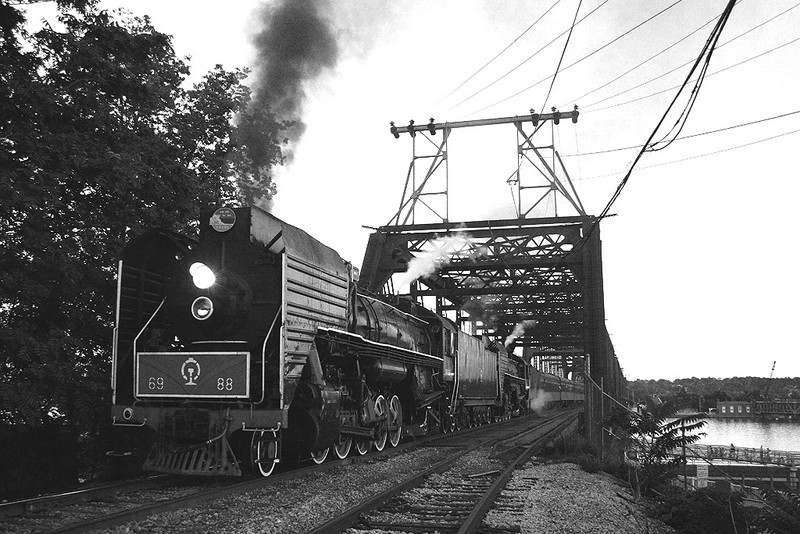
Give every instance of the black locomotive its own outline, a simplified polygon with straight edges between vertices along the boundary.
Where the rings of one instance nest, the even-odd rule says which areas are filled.
[[[552,382],[552,375],[542,375],[494,343],[465,334],[450,321],[406,298],[396,297],[392,304],[358,290],[355,270],[334,251],[300,230],[256,208],[219,208],[201,216],[199,242],[168,231],[152,230],[126,246],[119,264],[117,309],[112,376],[114,426],[151,428],[157,438],[145,462],[145,470],[191,474],[238,475],[250,470],[267,477],[279,461],[309,458],[321,463],[330,452],[340,458],[398,444],[403,434],[424,434],[487,422],[529,409],[530,388]],[[571,382],[574,395],[583,395]]]

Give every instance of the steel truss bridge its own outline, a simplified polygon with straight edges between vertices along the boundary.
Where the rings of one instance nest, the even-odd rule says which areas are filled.
[[[599,219],[587,215],[554,143],[554,129],[563,121],[578,122],[578,107],[570,112],[534,113],[511,117],[450,123],[430,123],[397,127],[393,122],[390,131],[396,138],[406,134],[412,140],[412,156],[399,209],[386,225],[376,228],[368,243],[359,280],[360,287],[377,294],[393,295],[393,279],[427,264],[421,275],[409,284],[412,295],[434,299],[437,312],[454,318],[459,325],[500,343],[511,341],[541,369],[580,379],[588,365],[593,383],[602,384],[605,392],[618,399],[624,394],[625,381],[605,326],[602,260]],[[454,129],[491,126],[516,128],[518,162],[506,180],[512,191],[515,214],[509,219],[450,222],[450,179],[446,151]],[[555,210],[555,215],[542,216],[545,206]],[[570,215],[559,215],[559,209]]]
[[[800,417],[800,401],[784,400],[773,400],[771,401],[755,401],[753,412],[755,415],[776,416],[783,416]]]

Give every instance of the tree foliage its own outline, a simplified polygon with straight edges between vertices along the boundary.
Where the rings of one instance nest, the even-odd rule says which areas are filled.
[[[654,510],[655,514],[659,519],[679,532],[689,534],[732,534],[752,532],[749,527],[752,523],[752,514],[748,508],[743,505],[743,496],[740,492],[732,493],[719,492],[705,488],[694,491],[685,491],[676,487],[664,489],[664,493],[657,500]]]
[[[629,389],[635,399],[655,396],[672,399],[678,409],[685,408],[706,410],[711,407],[716,407],[717,401],[725,401],[734,400],[749,401],[771,399],[800,399],[800,378],[737,377],[720,379],[716,378],[699,378],[693,377],[673,380],[641,380],[629,381]]]
[[[677,467],[687,461],[681,454],[683,448],[700,440],[705,434],[700,431],[706,423],[700,414],[677,416],[675,407],[672,403],[650,402],[639,406],[639,412],[619,411],[614,413],[609,424],[622,428],[631,441],[626,449],[636,454],[631,463],[631,481],[635,496],[646,495],[647,491],[667,485],[677,472]]]
[[[779,491],[768,489],[762,492],[765,506],[760,508],[754,522],[762,531],[777,534],[788,534],[800,532],[800,494],[796,491]]]
[[[277,121],[268,109],[248,109],[251,91],[242,84],[247,72],[216,67],[191,89],[184,86],[190,69],[176,56],[169,36],[155,30],[148,18],[97,11],[90,0],[63,1],[61,5],[81,9],[61,13],[62,30],[47,26],[33,36],[26,33],[22,13],[4,0],[0,0],[0,198],[0,403],[0,423],[34,425],[64,422],[86,432],[106,418],[116,263],[125,240],[154,225],[191,233],[190,222],[206,204],[221,202],[251,203],[275,194],[270,168],[281,162],[280,138],[287,125]],[[261,133],[258,153],[244,142],[243,130]]]

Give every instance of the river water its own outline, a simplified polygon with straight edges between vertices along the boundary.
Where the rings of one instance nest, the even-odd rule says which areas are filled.
[[[728,445],[733,444],[739,448],[761,448],[774,450],[795,451],[800,451],[800,421],[767,421],[748,419],[738,419],[706,418],[707,425],[701,430],[707,434],[697,443],[711,445]]]

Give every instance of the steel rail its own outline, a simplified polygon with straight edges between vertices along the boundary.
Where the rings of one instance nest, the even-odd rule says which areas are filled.
[[[429,444],[463,437],[486,428],[486,426],[479,426],[452,433],[428,435],[407,440],[396,447],[388,448],[381,452],[374,451],[364,456],[351,456],[345,459],[326,462],[321,465],[310,465],[294,469],[267,477],[260,477],[227,484],[221,487],[208,490],[201,490],[193,494],[151,503],[128,510],[107,514],[102,517],[88,519],[56,527],[45,531],[51,534],[81,533],[93,530],[106,529],[141,520],[159,513],[189,508],[237,493],[243,493],[288,480],[301,477],[310,472],[323,472],[345,465],[354,464],[389,457],[406,449],[423,444]],[[45,505],[49,497],[43,497],[6,504],[8,511],[15,506],[21,513],[55,507],[60,505],[76,503],[121,492],[108,491],[92,495],[89,489],[85,492],[74,492],[52,496],[49,505]],[[498,429],[520,423],[521,417],[495,423],[490,427]],[[162,486],[175,478],[168,475],[158,475],[150,478],[159,478],[164,477],[158,486]],[[148,489],[148,486],[132,487],[132,491]],[[24,503],[34,501],[36,505],[30,505],[26,508]]]
[[[547,439],[562,432],[566,428],[578,419],[578,413],[570,413],[552,429],[532,442],[515,460],[511,462],[486,491],[458,531],[458,534],[472,534],[476,532],[481,522],[499,494],[508,482],[516,469],[527,461],[536,451],[540,449]]]
[[[459,448],[450,455],[439,462],[423,471],[410,476],[398,484],[357,505],[309,532],[308,534],[337,534],[354,525],[359,519],[361,515],[375,509],[390,498],[418,485],[432,474],[444,471],[468,453],[490,443],[494,438],[488,437],[465,448]],[[470,517],[474,516],[480,520],[493,502],[495,496],[504,486],[508,479],[519,464],[525,461],[541,446],[545,439],[549,439],[555,433],[559,432],[578,417],[576,412],[570,412],[565,416],[561,413],[555,418],[544,422],[523,433],[528,433],[532,430],[539,429],[557,421],[554,427],[548,430],[512,462],[511,466],[506,470],[510,473],[494,492],[495,484],[486,491],[493,491],[492,497],[483,497],[477,504]],[[498,429],[501,425],[491,424],[477,427],[474,429]],[[456,437],[463,436],[463,433],[445,435]],[[468,532],[475,532],[474,528]],[[518,437],[513,435],[512,440]],[[502,439],[497,442],[507,441]]]
[[[26,513],[43,511],[53,507],[72,504],[124,493],[159,487],[169,483],[169,475],[160,474],[148,476],[140,479],[122,481],[100,485],[89,488],[83,488],[56,494],[47,495],[3,503],[0,503],[0,518],[18,516]]]

